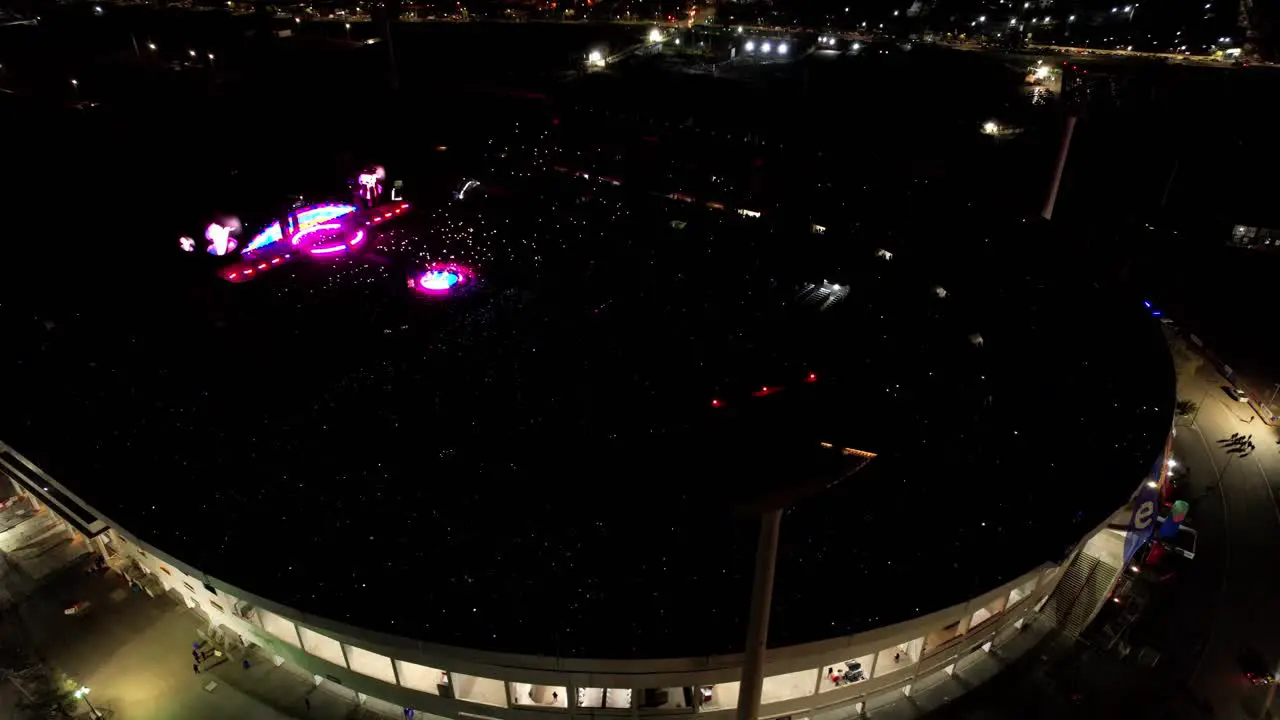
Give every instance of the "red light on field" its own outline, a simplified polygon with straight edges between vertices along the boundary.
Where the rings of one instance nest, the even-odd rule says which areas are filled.
[[[722,407],[722,402],[718,399],[711,399],[711,406],[714,408],[718,408]]]
[[[811,383],[816,382],[817,378],[816,373],[809,372],[807,376],[806,381]]]

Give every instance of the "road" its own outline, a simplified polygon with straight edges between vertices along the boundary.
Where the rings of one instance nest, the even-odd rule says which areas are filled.
[[[1276,430],[1265,425],[1247,405],[1230,399],[1220,387],[1227,384],[1210,363],[1187,363],[1185,354],[1174,353],[1179,359],[1178,397],[1202,403],[1192,426],[1179,427],[1174,443],[1175,456],[1190,464],[1192,494],[1202,497],[1191,509],[1190,524],[1195,528],[1202,514],[1209,526],[1201,528],[1201,544],[1207,555],[1198,552],[1195,564],[1221,562],[1221,580],[1212,604],[1203,606],[1203,614],[1210,617],[1203,652],[1189,678],[1192,689],[1209,703],[1218,718],[1257,718],[1265,691],[1243,683],[1238,656],[1247,647],[1255,648],[1274,665],[1280,661],[1280,625],[1277,621],[1275,600],[1280,592],[1280,513],[1275,501],[1275,482],[1280,481],[1280,447]],[[1235,432],[1252,436],[1258,450],[1246,458],[1229,452],[1219,441]]]

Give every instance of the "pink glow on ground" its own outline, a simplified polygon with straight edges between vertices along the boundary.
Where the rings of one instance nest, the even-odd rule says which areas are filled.
[[[459,291],[473,282],[475,275],[469,268],[452,263],[436,263],[428,267],[426,271],[415,279],[411,279],[410,284],[416,291],[426,295],[439,296],[449,295]]]

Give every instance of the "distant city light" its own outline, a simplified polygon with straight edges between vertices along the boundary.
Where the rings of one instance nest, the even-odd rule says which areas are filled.
[[[648,35],[648,39],[650,43],[656,43],[661,42],[663,37],[660,29],[655,27],[650,30]]]
[[[783,55],[787,54],[788,50],[788,45],[785,43],[780,43],[777,49],[779,55]]]
[[[591,50],[588,55],[588,62],[594,64],[604,64],[604,56],[600,50]]]
[[[862,47],[861,46],[859,42],[854,42],[852,46],[852,50],[856,51],[860,49]]]
[[[749,40],[745,43],[744,48],[747,52],[752,52],[755,48],[754,42]]]
[[[772,51],[772,46],[770,42],[767,41],[762,43],[761,49],[762,53],[767,54]]]

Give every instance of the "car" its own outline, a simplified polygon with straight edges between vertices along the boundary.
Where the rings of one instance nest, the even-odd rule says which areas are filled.
[[[1198,531],[1186,525],[1185,522],[1178,527],[1178,531],[1173,538],[1159,538],[1159,531],[1166,519],[1162,516],[1157,518],[1153,536],[1156,542],[1160,542],[1166,549],[1178,554],[1187,559],[1194,559],[1198,542]]]
[[[1255,648],[1246,648],[1238,658],[1240,666],[1246,679],[1253,685],[1270,685],[1274,680],[1274,676],[1266,661]]]
[[[1224,387],[1227,394],[1238,402],[1246,403],[1250,400],[1245,392],[1235,387]]]

